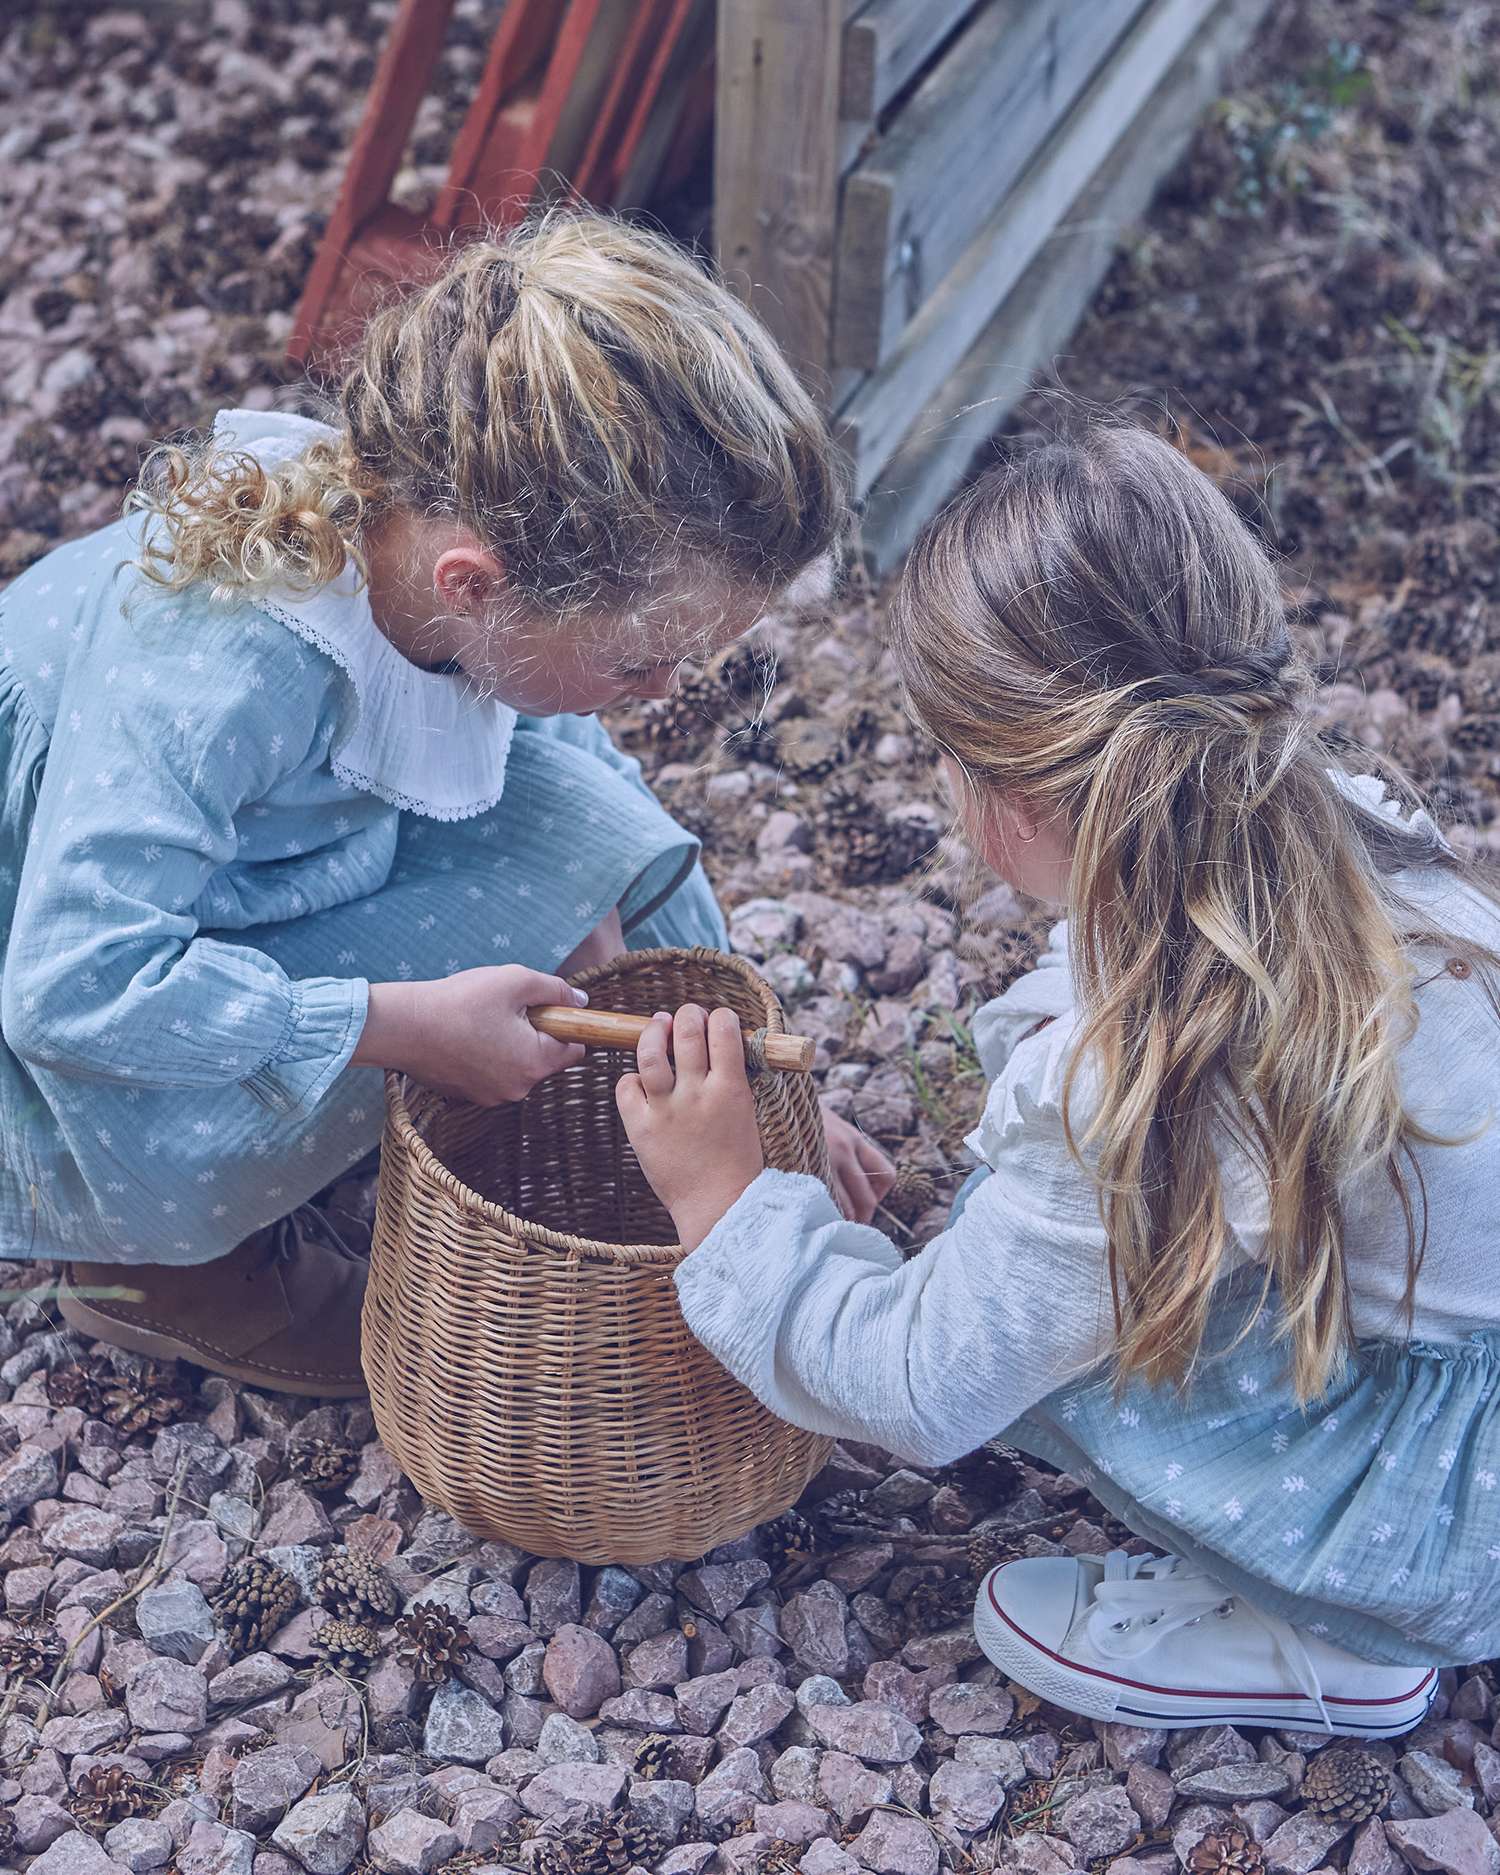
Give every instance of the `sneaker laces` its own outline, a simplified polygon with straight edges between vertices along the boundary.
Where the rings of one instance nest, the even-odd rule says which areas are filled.
[[[1276,1653],[1301,1693],[1318,1708],[1325,1728],[1333,1730],[1316,1668],[1297,1630],[1285,1619],[1255,1607],[1203,1572],[1189,1568],[1175,1555],[1132,1555],[1113,1549],[1104,1559],[1104,1578],[1097,1586],[1084,1626],[1089,1640],[1100,1654],[1116,1659],[1138,1659],[1169,1635],[1210,1618],[1224,1619],[1238,1613],[1257,1622],[1271,1637]]]

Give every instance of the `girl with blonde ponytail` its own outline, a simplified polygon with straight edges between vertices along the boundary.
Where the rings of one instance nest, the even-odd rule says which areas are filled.
[[[0,595],[0,1023],[0,1210],[6,1254],[67,1261],[59,1308],[74,1329],[146,1355],[184,1358],[251,1384],[328,1396],[362,1391],[358,1339],[364,1264],[330,1241],[307,1201],[370,1152],[380,1133],[383,1068],[488,1104],[518,1097],[579,1054],[532,1029],[528,1006],[573,998],[559,974],[641,944],[722,942],[723,928],[688,835],[668,818],[591,714],[625,698],[667,695],[680,662],[728,643],[837,543],[844,499],[822,420],[765,331],[720,284],[669,243],[601,217],[559,215],[459,250],[437,279],[373,318],[323,417],[227,409],[201,444],[157,451],[121,522],[54,551]],[[852,1174],[861,1150],[843,1133],[834,1148]]]
[[[1207,477],[1155,435],[1101,426],[1070,442],[1022,449],[939,516],[913,554],[893,606],[892,639],[915,721],[942,753],[973,848],[1011,885],[1066,912],[1037,968],[976,1014],[973,1035],[993,1085],[970,1145],[981,1160],[945,1233],[907,1263],[875,1229],[842,1220],[814,1182],[761,1169],[733,1024],[679,1011],[673,1072],[658,1023],[620,1100],[637,1152],[692,1250],[676,1276],[688,1322],[727,1366],[788,1419],[939,1465],[997,1435],[1076,1476],[1144,1542],[1106,1556],[1031,1557],[992,1570],[975,1607],[979,1644],[1006,1675],[1080,1715],[1160,1728],[1241,1721],[1378,1737],[1405,1731],[1428,1710],[1440,1665],[1484,1659],[1500,1648],[1500,1134],[1500,908],[1394,772],[1351,774],[1322,744],[1273,565]]]

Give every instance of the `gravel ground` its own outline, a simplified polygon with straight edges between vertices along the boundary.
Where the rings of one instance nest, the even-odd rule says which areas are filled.
[[[691,1564],[585,1571],[475,1540],[421,1505],[382,1451],[365,1408],[315,1408],[82,1349],[18,1288],[36,1272],[0,1264],[0,1483],[1,1863],[54,1875],[346,1875],[518,1870],[933,1875],[938,1868],[1061,1871],[1500,1875],[1494,1673],[1447,1673],[1431,1718],[1411,1737],[1336,1763],[1317,1737],[1217,1727],[1172,1737],[1074,1722],[998,1681],[962,1618],[972,1560],[1097,1549],[1121,1537],[1075,1482],[990,1454],[935,1474],[846,1446],[804,1500],[805,1523],[770,1526]],[[1284,0],[1059,367],[1071,396],[1139,405],[1218,475],[1288,563],[1335,725],[1412,763],[1475,847],[1492,846],[1500,752],[1500,644],[1495,634],[1496,15],[1463,0]],[[278,362],[390,0],[213,0],[197,9],[19,3],[0,30],[0,583],[59,540],[112,518],[144,443],[233,403],[297,403]],[[1007,890],[976,880],[951,839],[930,758],[906,735],[880,645],[881,595],[855,585],[821,619],[770,623],[761,649],[694,677],[680,703],[618,722],[676,812],[702,830],[739,948],[761,962],[818,1046],[824,1089],[901,1161],[887,1224],[913,1243],[941,1220],[980,1088],[964,1015],[1031,960],[1039,928]],[[400,192],[419,203],[484,50],[487,10],[462,3],[440,95],[419,123]],[[368,1560],[360,1599],[324,1561],[347,1550]],[[1056,399],[1031,403],[1015,428],[1054,424]]]

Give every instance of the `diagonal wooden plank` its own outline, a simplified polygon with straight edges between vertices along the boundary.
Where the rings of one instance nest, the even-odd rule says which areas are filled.
[[[1182,158],[1203,110],[1218,96],[1224,67],[1247,46],[1270,0],[1220,0],[1152,91],[1070,212],[920,411],[900,447],[872,478],[863,528],[865,555],[877,574],[892,569],[1033,381],[1033,376],[1055,361],[1109,266],[1123,231],[1142,216],[1161,180]]]
[[[931,295],[884,364],[867,378],[844,413],[851,433],[857,437],[856,485],[862,494],[925,406],[938,394],[998,305],[1014,287],[1078,195],[1136,117],[1142,103],[1206,19],[1232,0],[1151,0],[1134,27],[1012,191],[987,220],[941,286]]]

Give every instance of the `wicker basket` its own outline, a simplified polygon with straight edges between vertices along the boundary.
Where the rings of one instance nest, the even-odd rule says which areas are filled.
[[[682,1255],[668,1217],[646,1183],[616,1115],[613,1088],[631,1057],[600,1050],[513,1105],[487,1110],[448,1100],[392,1074],[363,1335],[363,1360],[377,1426],[386,1447],[425,1498],[480,1535],[506,1539],[538,1555],[627,1564],[697,1556],[787,1508],[825,1460],[830,1442],[777,1420],[687,1332],[671,1276]],[[638,952],[576,978],[596,1006],[644,1014],[690,1001],[733,1007],[746,1023],[780,1032],[783,1017],[771,989],[743,961],[710,950]],[[808,1075],[762,1072],[753,1085],[767,1164],[827,1176],[826,1148],[814,1088]]]

